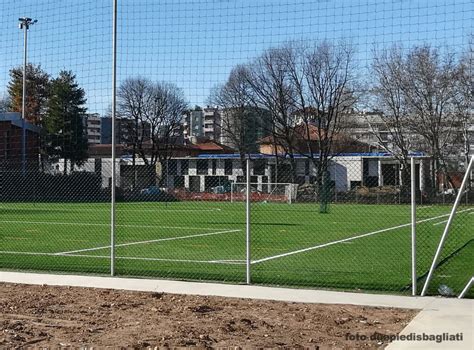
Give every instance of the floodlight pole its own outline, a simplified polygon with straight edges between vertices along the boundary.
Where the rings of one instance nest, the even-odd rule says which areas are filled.
[[[471,156],[471,158],[461,185],[457,194],[456,199],[450,214],[443,233],[434,257],[427,277],[420,296],[425,296],[433,275],[434,271],[437,266],[438,260],[441,254],[443,247],[448,235],[450,228],[452,222],[456,214],[457,208],[461,200],[463,192],[470,178],[470,173],[472,170],[474,162],[474,156]]]
[[[115,238],[116,214],[115,210],[116,184],[116,149],[115,130],[116,108],[116,83],[117,51],[117,0],[113,0],[113,12],[112,45],[112,110],[111,114],[112,119],[111,124],[111,155],[112,159],[111,170],[111,220],[110,243],[110,275],[115,276]]]
[[[19,20],[19,29],[22,29],[24,32],[24,45],[23,66],[22,89],[22,110],[21,114],[22,120],[22,144],[21,148],[22,162],[22,174],[25,175],[26,173],[26,138],[27,136],[25,126],[26,128],[26,85],[27,55],[28,31],[29,27],[38,21],[27,17],[20,17]]]

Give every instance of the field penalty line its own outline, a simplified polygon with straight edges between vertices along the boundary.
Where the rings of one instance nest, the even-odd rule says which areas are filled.
[[[276,255],[252,261],[251,264],[256,264],[289,256],[310,251],[319,249],[345,242],[351,241],[370,236],[385,232],[392,231],[400,228],[407,227],[411,226],[411,222],[409,223],[400,225],[367,233],[347,238],[318,245],[302,249]],[[434,220],[449,216],[451,214],[445,214],[438,216],[434,217],[417,221],[417,224]],[[470,208],[457,212],[459,213],[466,212],[474,210],[474,208]]]
[[[229,233],[233,233],[243,231],[240,229],[230,230],[222,231],[207,233],[190,235],[174,237],[170,237],[150,240],[130,242],[128,243],[116,244],[115,247],[120,247],[145,244],[168,241],[180,240],[192,238],[210,236]],[[111,248],[110,244],[105,246],[95,247],[91,248],[79,249],[77,250],[53,253],[53,255],[65,255],[77,253],[93,251],[105,249],[109,249]]]

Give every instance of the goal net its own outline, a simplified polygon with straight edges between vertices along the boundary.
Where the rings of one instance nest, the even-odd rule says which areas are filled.
[[[268,202],[285,203],[291,204],[296,198],[296,187],[297,185],[289,183],[250,183],[250,197],[252,202],[260,202],[264,203]],[[246,193],[247,183],[235,183],[235,182],[231,184],[231,202],[246,201]]]

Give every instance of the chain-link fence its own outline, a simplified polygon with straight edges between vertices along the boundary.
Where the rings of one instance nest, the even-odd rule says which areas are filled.
[[[473,275],[473,174],[465,172],[473,149],[474,125],[472,109],[472,29],[474,5],[467,0],[423,1],[382,2],[378,5],[358,2],[301,0],[297,2],[201,1],[48,1],[15,3],[0,0],[0,211],[0,269],[106,274],[245,283],[411,293],[415,281],[420,295],[438,249],[438,260],[426,288],[428,294],[458,295]],[[451,220],[450,214],[459,194],[460,201]]]

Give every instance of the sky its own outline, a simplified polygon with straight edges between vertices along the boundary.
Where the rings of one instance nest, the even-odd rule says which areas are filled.
[[[118,84],[128,77],[141,76],[156,81],[172,82],[182,89],[190,105],[205,105],[213,86],[224,83],[234,65],[251,61],[265,50],[290,41],[317,42],[322,40],[351,42],[357,49],[357,65],[363,72],[369,67],[373,49],[400,43],[406,48],[427,42],[460,53],[467,49],[469,38],[473,34],[474,0],[260,0],[118,0]],[[18,29],[18,17],[27,16],[39,20],[28,32],[28,62],[38,64],[54,78],[61,69],[72,70],[77,76],[78,83],[86,90],[88,112],[104,114],[111,102],[112,0],[0,0],[0,97],[5,96],[11,68],[23,64],[23,32]]]

